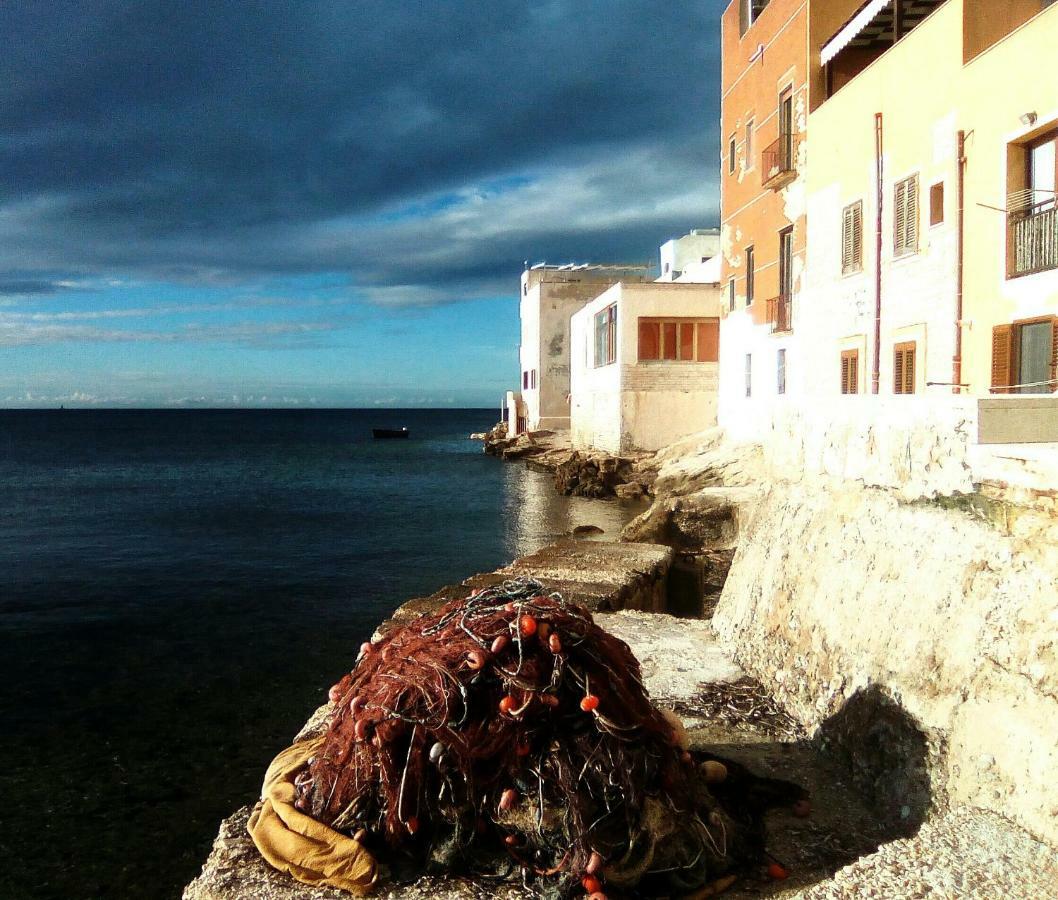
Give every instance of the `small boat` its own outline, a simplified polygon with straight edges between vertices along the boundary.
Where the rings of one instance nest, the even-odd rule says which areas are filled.
[[[407,427],[403,427],[398,429],[388,428],[373,428],[372,431],[374,439],[409,439],[410,433]]]

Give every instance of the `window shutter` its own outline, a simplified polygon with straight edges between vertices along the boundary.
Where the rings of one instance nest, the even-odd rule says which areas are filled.
[[[896,350],[894,354],[894,377],[893,381],[894,385],[893,389],[894,393],[898,394],[903,393],[904,369],[903,363],[904,361],[904,354],[902,350]]]
[[[992,341],[991,385],[993,393],[1010,393],[1008,386],[1012,383],[1011,374],[1011,356],[1013,329],[1012,325],[1001,325],[993,328]]]
[[[843,212],[842,233],[842,272],[844,273],[849,271],[853,265],[852,261],[853,253],[852,245],[853,241],[852,229],[852,207],[845,207]]]
[[[859,269],[862,265],[862,201],[855,203],[852,209],[852,267]]]
[[[1058,358],[1058,317],[1052,317],[1052,344],[1051,369],[1050,378],[1052,383],[1050,387],[1053,393],[1058,387]]]
[[[913,345],[904,351],[904,394],[915,394],[915,350]]]
[[[841,393],[846,394],[850,393],[849,388],[850,358],[843,354],[841,358]]]
[[[848,357],[849,361],[849,367],[848,394],[854,394],[858,393],[858,361],[859,355],[857,350]]]
[[[894,237],[893,242],[894,254],[899,254],[903,249],[903,239],[906,217],[905,198],[906,196],[904,183],[899,183],[895,186],[894,193]]]
[[[907,178],[905,242],[904,246],[907,251],[917,251],[918,241],[918,177]]]

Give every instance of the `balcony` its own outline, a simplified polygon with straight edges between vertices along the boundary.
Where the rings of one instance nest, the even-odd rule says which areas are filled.
[[[762,187],[777,190],[794,180],[797,175],[795,164],[795,141],[792,134],[781,134],[778,138],[764,149],[762,153]]]
[[[1008,277],[1016,277],[1058,268],[1058,210],[1052,202],[1048,208],[1033,207],[1008,213]]]
[[[788,294],[767,300],[767,315],[771,328],[772,333],[792,332],[792,298]]]

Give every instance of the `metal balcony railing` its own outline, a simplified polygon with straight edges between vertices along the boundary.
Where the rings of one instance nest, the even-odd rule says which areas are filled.
[[[1014,277],[1058,268],[1058,211],[1052,202],[1047,210],[1036,207],[1010,212],[1008,216],[1009,247],[1008,256],[1008,275]]]
[[[795,141],[792,134],[781,134],[778,138],[766,147],[762,153],[762,186],[766,188],[781,186],[796,177],[795,157]]]
[[[767,315],[771,328],[772,333],[787,332],[792,331],[792,301],[790,295],[779,295],[781,296],[767,300]]]

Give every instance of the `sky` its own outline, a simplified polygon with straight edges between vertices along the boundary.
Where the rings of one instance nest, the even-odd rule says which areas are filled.
[[[502,391],[518,386],[518,283],[524,263],[656,261],[658,245],[691,229],[718,224],[719,0],[417,0],[118,0],[20,0],[0,5],[0,379],[0,406],[498,406]]]

